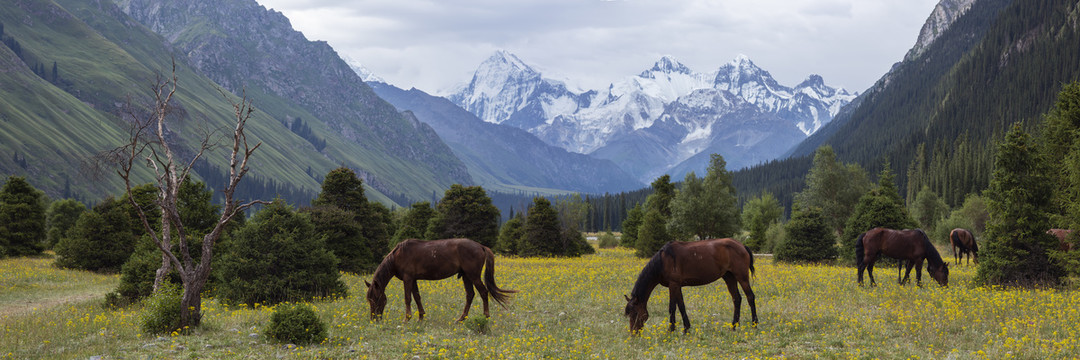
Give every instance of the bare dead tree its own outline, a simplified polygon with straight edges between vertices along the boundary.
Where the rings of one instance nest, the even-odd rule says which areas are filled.
[[[156,292],[167,275],[175,269],[179,274],[184,288],[181,302],[180,327],[197,327],[201,321],[201,294],[210,273],[214,246],[231,220],[253,205],[267,202],[258,200],[241,203],[234,200],[234,194],[239,183],[249,171],[248,161],[261,143],[249,146],[245,130],[246,124],[255,110],[245,92],[236,103],[228,93],[218,90],[233,107],[235,122],[230,150],[228,180],[222,189],[224,202],[220,216],[212,230],[203,237],[200,260],[196,262],[191,255],[187,232],[180,216],[178,202],[180,185],[191,173],[194,164],[208,152],[217,148],[214,132],[206,132],[190,160],[183,163],[166,138],[167,125],[177,110],[172,104],[177,88],[176,64],[174,60],[171,76],[167,79],[160,75],[151,88],[153,105],[149,112],[129,106],[124,111],[130,122],[128,142],[106,153],[106,161],[113,164],[118,175],[124,180],[128,199],[150,237],[162,254],[162,266],[157,270],[154,287]],[[161,213],[160,231],[155,230],[151,224],[144,207],[132,193],[136,167],[141,164],[152,172],[158,190],[155,202]]]

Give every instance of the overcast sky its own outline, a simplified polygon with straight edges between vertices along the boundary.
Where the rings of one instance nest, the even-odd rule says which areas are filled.
[[[743,53],[783,84],[792,87],[814,72],[823,76],[827,84],[862,92],[898,61],[915,42],[921,27],[939,0],[465,0],[257,0],[265,6],[284,13],[309,40],[326,40],[344,57],[351,57],[399,88],[413,87],[435,93],[470,79],[478,64],[499,49],[510,51],[551,78],[560,79],[583,89],[601,88],[628,75],[640,73],[664,55],[672,55],[697,72],[710,72]]]

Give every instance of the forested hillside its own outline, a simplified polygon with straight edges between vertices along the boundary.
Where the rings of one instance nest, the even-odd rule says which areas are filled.
[[[898,174],[897,182],[910,200],[922,185],[928,185],[951,206],[960,205],[965,194],[986,188],[991,173],[993,144],[1000,140],[1011,124],[1021,122],[1029,129],[1038,126],[1040,116],[1051,107],[1063,84],[1080,79],[1080,7],[1075,1],[1063,0],[1022,1],[1000,0],[978,1],[920,56],[898,64],[871,89],[834,119],[832,123],[794,150],[792,162],[809,162],[808,155],[822,144],[831,144],[842,161],[859,163],[873,175],[887,160]],[[741,193],[781,187],[774,179],[788,179],[801,167],[778,162],[735,174]],[[750,177],[761,178],[765,181],[739,181]],[[758,173],[773,174],[766,178]]]

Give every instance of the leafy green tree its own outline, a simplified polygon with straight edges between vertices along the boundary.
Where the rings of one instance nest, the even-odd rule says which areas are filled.
[[[726,161],[718,154],[712,154],[708,172],[704,179],[700,179],[692,172],[687,174],[681,189],[677,191],[670,205],[671,218],[667,228],[674,239],[686,240],[692,237],[699,239],[730,237],[738,230],[739,222],[736,193],[730,174],[726,169]]]
[[[55,248],[57,257],[55,263],[59,267],[92,271],[111,272],[118,271],[135,250],[135,236],[132,231],[131,220],[124,203],[108,197],[91,211],[82,213],[67,237],[62,238]]]
[[[437,213],[430,223],[427,233],[427,238],[432,239],[459,238],[468,238],[489,247],[493,247],[498,237],[498,225],[501,214],[481,186],[472,186],[466,187],[455,183],[445,193],[443,198],[437,206]]]
[[[495,250],[501,253],[516,255],[520,253],[520,245],[524,232],[524,218],[519,215],[513,217],[502,225],[495,249]]]
[[[580,194],[574,194],[569,196],[556,198],[554,206],[558,212],[561,225],[563,229],[568,229],[580,232],[583,227],[586,217],[589,211],[589,204],[583,201]]]
[[[338,269],[347,272],[358,273],[374,269],[378,264],[374,262],[375,257],[372,253],[371,248],[363,235],[361,227],[354,214],[333,206],[316,206],[302,209],[309,216],[317,236],[326,237],[326,246],[339,260]]]
[[[550,256],[561,255],[566,251],[563,240],[561,223],[558,217],[558,212],[551,206],[550,201],[542,197],[535,197],[526,217],[519,249],[520,256]]]
[[[55,200],[50,204],[46,212],[46,228],[47,248],[51,249],[54,248],[61,238],[66,237],[69,231],[75,224],[81,214],[87,210],[86,206],[82,203],[74,199]]]
[[[36,189],[22,177],[10,176],[0,191],[0,255],[19,256],[40,254],[44,250],[46,237],[45,196],[42,192]]]
[[[640,203],[638,203],[629,211],[627,216],[621,225],[623,230],[619,246],[631,248],[636,248],[636,242],[639,228],[642,222],[644,215],[644,210]]]
[[[647,258],[652,256],[665,244],[672,240],[667,231],[666,225],[668,221],[658,209],[650,209],[643,217],[642,223],[638,229],[636,244],[636,256],[643,258]]]
[[[968,194],[960,208],[953,210],[937,227],[934,233],[934,238],[939,239],[947,239],[952,229],[961,228],[969,230],[977,239],[981,238],[986,228],[986,224],[990,216],[985,202],[982,197],[977,194]]]
[[[929,230],[935,229],[938,224],[945,216],[948,211],[948,205],[935,193],[925,184],[917,194],[914,201],[911,205],[910,213],[922,228]]]
[[[1034,143],[1017,123],[998,146],[992,180],[985,194],[991,217],[984,238],[985,247],[980,248],[980,264],[976,277],[976,283],[1011,286],[1022,285],[1056,284],[1062,275],[1062,269],[1050,260],[1048,251],[1057,248],[1057,240],[1044,232],[1049,228],[1049,214],[1055,210],[1051,201],[1054,186],[1048,175],[1051,171],[1045,159],[1035,148]]]
[[[395,244],[406,239],[423,239],[430,220],[435,216],[435,211],[431,206],[429,201],[415,202],[406,213],[398,230],[393,237],[392,243]]]
[[[834,235],[821,211],[815,208],[797,209],[793,214],[791,219],[784,227],[786,238],[778,244],[774,252],[775,260],[787,262],[820,262],[834,259],[837,255]]]
[[[831,227],[836,233],[848,237],[844,232],[847,218],[851,215],[861,196],[869,190],[871,184],[864,170],[856,164],[843,165],[836,159],[836,155],[831,146],[825,145],[815,151],[812,167],[806,177],[806,188],[794,196],[795,207],[808,208],[815,207],[820,209]]]
[[[839,253],[841,259],[854,264],[855,241],[860,234],[876,227],[883,227],[893,229],[909,229],[917,227],[917,223],[908,213],[893,181],[894,177],[887,163],[880,175],[878,185],[860,198],[859,202],[848,220],[847,225],[841,238]]]
[[[325,237],[317,234],[314,226],[306,214],[296,212],[279,199],[257,213],[243,228],[237,231],[220,263],[222,281],[219,291],[220,296],[230,302],[252,306],[256,303],[269,305],[287,301],[305,301],[318,297],[346,295],[346,286],[340,279],[337,256],[325,246]]]
[[[749,238],[745,244],[753,250],[758,251],[764,250],[766,241],[766,231],[771,225],[780,221],[784,211],[783,207],[775,197],[769,192],[764,192],[761,196],[751,199],[744,207],[742,214],[742,221],[749,231]]]

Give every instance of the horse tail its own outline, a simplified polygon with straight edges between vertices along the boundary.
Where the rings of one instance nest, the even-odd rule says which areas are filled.
[[[864,258],[863,254],[864,248],[863,240],[866,233],[860,234],[856,241],[855,246],[855,255],[856,263],[857,267],[861,268],[863,266]]]
[[[506,308],[506,304],[509,299],[509,294],[518,292],[515,290],[505,289],[501,289],[495,284],[494,269],[494,254],[490,249],[484,248],[486,259],[484,274],[484,280],[485,286],[493,299],[504,308]]]
[[[744,244],[745,249],[749,255],[749,269],[751,273],[751,275],[753,275],[755,271],[754,262],[754,254],[750,248]]]
[[[951,245],[954,247],[959,247],[962,251],[964,247],[962,239],[960,237],[959,231],[955,229],[951,231],[950,235]]]

